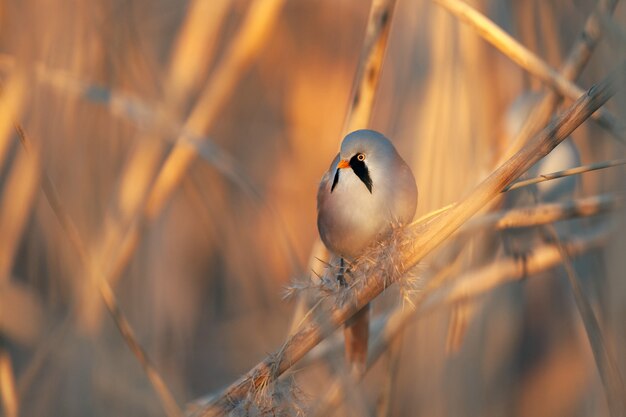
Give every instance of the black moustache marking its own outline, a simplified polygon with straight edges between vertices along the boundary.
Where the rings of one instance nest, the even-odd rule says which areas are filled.
[[[338,182],[339,178],[339,169],[337,169],[333,181],[331,188],[331,193],[332,193]]]
[[[373,185],[372,180],[369,174],[369,171],[364,161],[358,160],[358,154],[353,156],[350,160],[350,165],[353,171],[366,186],[370,193],[372,193],[372,187]]]

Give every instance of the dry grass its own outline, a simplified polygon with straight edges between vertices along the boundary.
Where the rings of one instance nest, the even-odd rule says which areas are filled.
[[[190,415],[511,415],[623,415],[624,334],[623,236],[624,219],[623,144],[609,139],[624,139],[623,47],[626,9],[615,0],[497,2],[448,0],[416,2],[289,2],[274,0],[156,2],[115,0],[71,5],[60,2],[4,2],[0,7],[0,353],[0,414],[9,417],[47,415],[181,415],[185,404]],[[345,131],[373,127],[390,137],[414,170],[420,192],[417,220],[351,266],[351,287],[340,287],[315,230],[315,191]],[[373,305],[367,373],[358,382],[345,371],[337,328],[367,302]],[[508,103],[532,90],[544,94],[510,147],[503,128]],[[583,161],[526,179],[525,172],[564,139],[576,145]],[[535,190],[565,177],[580,184],[574,195],[543,202]],[[509,236],[518,236],[531,250],[507,253]],[[529,199],[506,209],[499,200],[502,195],[526,195]],[[289,282],[298,304],[280,298]]]

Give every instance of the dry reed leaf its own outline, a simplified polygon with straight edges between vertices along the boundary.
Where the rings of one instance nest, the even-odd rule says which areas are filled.
[[[503,192],[505,192],[526,186],[569,176],[617,166],[626,164],[626,159],[616,159],[613,160],[590,164],[556,172],[546,174],[542,174],[537,177],[515,182],[503,189]]]

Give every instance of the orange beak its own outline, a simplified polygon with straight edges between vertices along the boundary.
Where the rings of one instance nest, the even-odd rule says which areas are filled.
[[[340,160],[337,166],[337,168],[341,169],[344,168],[348,168],[350,165],[349,161],[345,160]]]

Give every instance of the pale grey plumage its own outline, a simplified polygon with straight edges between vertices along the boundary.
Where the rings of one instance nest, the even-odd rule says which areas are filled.
[[[328,171],[323,177],[318,190],[318,228],[322,240],[330,251],[349,260],[354,260],[364,252],[369,246],[385,237],[391,230],[393,224],[405,224],[411,221],[414,215],[417,203],[417,189],[414,177],[409,167],[400,156],[391,142],[380,133],[370,130],[358,130],[346,136],[341,145],[340,152],[333,161]],[[357,174],[353,166],[338,168],[340,161],[350,161],[358,154],[364,154],[363,162],[371,179],[371,190]],[[339,177],[333,189],[333,181],[339,169]]]
[[[322,240],[328,249],[336,256],[353,261],[363,254],[368,248],[388,235],[395,224],[405,224],[411,221],[414,215],[417,203],[417,189],[414,177],[409,167],[399,155],[391,142],[380,133],[369,130],[358,130],[347,135],[342,142],[339,154],[335,157],[328,171],[323,177],[318,190],[318,229]],[[346,359],[358,375],[362,375],[365,368],[369,330],[369,305],[366,305],[345,323],[344,331],[346,352]],[[345,283],[342,270],[337,277],[340,282]]]

